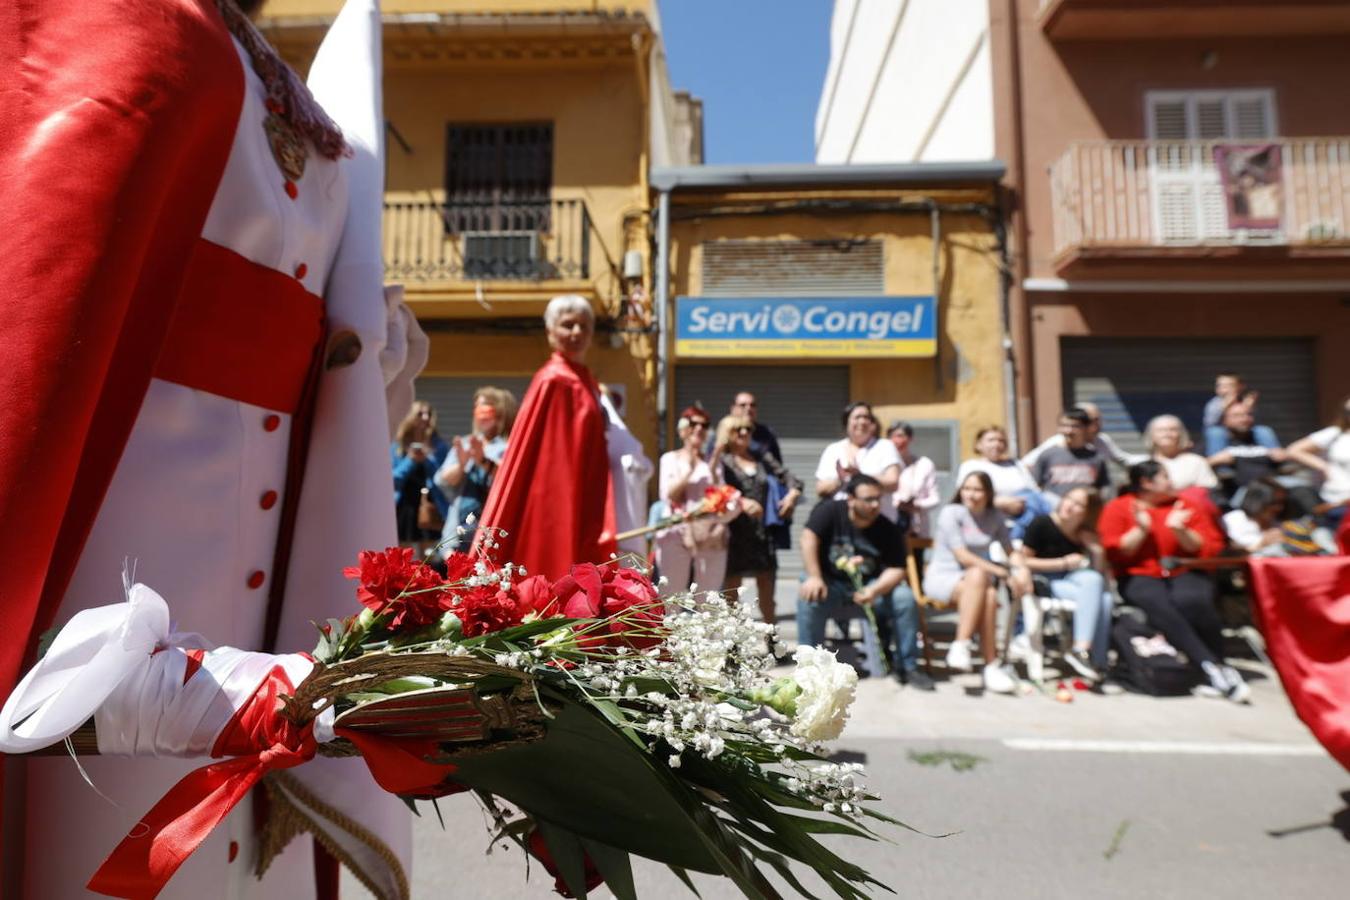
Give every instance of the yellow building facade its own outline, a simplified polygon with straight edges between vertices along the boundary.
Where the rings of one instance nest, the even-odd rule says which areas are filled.
[[[476,385],[494,383],[520,392],[548,353],[540,317],[550,297],[576,293],[590,300],[600,319],[600,330],[589,362],[597,377],[629,401],[625,413],[631,428],[650,447],[656,440],[655,409],[642,399],[654,393],[654,336],[613,332],[624,299],[636,289],[650,290],[651,217],[647,174],[652,164],[697,162],[697,103],[669,86],[654,3],[639,0],[436,2],[429,0],[385,0],[383,14],[387,179],[384,234],[387,280],[403,284],[411,306],[431,338],[431,357],[418,391],[437,405],[445,433],[469,428],[469,396]],[[291,63],[304,72],[341,0],[270,0],[259,26]]]
[[[710,167],[653,171],[653,189],[668,196],[671,293],[676,299],[668,325],[668,429],[681,408],[698,401],[717,418],[725,414],[736,391],[747,390],[758,396],[761,418],[778,432],[789,467],[809,485],[823,444],[842,436],[841,413],[847,402],[869,401],[884,426],[899,419],[916,427],[916,449],[932,457],[948,480],[983,425],[1005,422],[1008,404],[1001,245],[996,190],[1000,164]],[[689,333],[721,311],[743,317],[738,340],[710,341]],[[896,309],[910,329],[874,330],[868,323],[891,316]],[[815,315],[816,331],[837,330],[805,341]],[[852,316],[862,330],[847,327]]]
[[[445,434],[468,429],[471,390],[486,383],[521,391],[548,352],[540,316],[550,297],[570,292],[590,299],[601,321],[589,362],[599,379],[622,397],[625,420],[653,457],[676,443],[674,420],[681,406],[698,399],[718,418],[738,388],[761,394],[763,419],[782,433],[792,466],[810,483],[811,455],[840,434],[838,412],[852,398],[870,401],[884,421],[904,417],[919,428],[920,448],[952,471],[980,426],[1006,420],[1002,272],[995,185],[1002,168],[989,165],[701,167],[701,105],[670,87],[655,1],[387,0],[383,5],[388,168],[384,231],[387,280],[401,283],[431,340],[431,358],[418,392],[437,406]],[[812,296],[828,304],[823,310],[858,310],[925,296],[932,340],[879,341],[867,335],[849,346],[748,344],[748,350],[678,339],[683,307],[697,299],[711,316],[753,297],[769,316]],[[271,0],[260,26],[288,60],[304,71],[341,0]],[[626,316],[631,299],[662,296],[648,318]]]

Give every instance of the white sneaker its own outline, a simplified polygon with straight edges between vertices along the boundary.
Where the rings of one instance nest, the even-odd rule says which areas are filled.
[[[1009,643],[1008,654],[1009,661],[1022,661],[1027,659],[1030,654],[1031,648],[1029,635],[1024,632],[1014,636]]]
[[[946,658],[946,666],[953,671],[968,672],[972,670],[972,665],[969,641],[954,640],[950,645]]]
[[[1016,681],[1009,675],[1007,671],[996,662],[985,665],[983,672],[983,681],[985,690],[992,693],[1009,694],[1016,692]]]
[[[1227,695],[1231,688],[1232,684],[1224,667],[1205,660],[1201,665],[1202,670],[1209,680],[1210,686],[1222,695]]]
[[[1230,666],[1223,666],[1222,670],[1230,685],[1226,693],[1227,698],[1235,703],[1244,704],[1250,703],[1251,690],[1238,671]]]

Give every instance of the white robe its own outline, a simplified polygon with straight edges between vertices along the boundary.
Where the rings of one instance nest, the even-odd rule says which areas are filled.
[[[305,287],[325,296],[330,334],[349,329],[361,340],[362,352],[355,363],[323,373],[300,503],[277,651],[311,650],[317,637],[311,622],[356,611],[354,588],[340,574],[360,550],[396,544],[387,457],[388,423],[381,358],[407,360],[410,354],[386,347],[390,311],[379,287],[378,252],[355,252],[353,235],[342,241],[348,200],[347,160],[335,162],[311,153],[295,199],[288,197],[262,127],[264,88],[242,48],[236,43],[247,83],[230,157],[204,227],[203,238],[291,276],[303,262]],[[136,578],[166,597],[180,629],[200,633],[216,644],[257,649],[261,644],[282,503],[263,509],[259,498],[268,490],[284,493],[290,417],[270,432],[262,426],[269,410],[157,379],[151,384],[56,619],[59,624],[81,609],[120,601],[123,560],[133,563]],[[207,760],[91,758],[81,760],[93,783],[114,802],[107,802],[85,783],[72,760],[28,758],[24,897],[39,900],[90,896],[83,887],[105,857],[178,779]],[[273,864],[262,883],[252,877],[255,831],[247,798],[181,867],[160,896],[166,900],[305,900],[315,890],[310,838],[297,839]],[[400,800],[379,790],[360,761],[317,759],[290,773],[377,836],[403,872],[373,862],[383,854],[354,841],[344,845],[392,896],[407,868],[411,839],[410,815]],[[259,589],[247,584],[255,570],[267,576]]]

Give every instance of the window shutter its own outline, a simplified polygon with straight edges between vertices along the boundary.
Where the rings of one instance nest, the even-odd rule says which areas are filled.
[[[1195,103],[1195,119],[1196,127],[1194,137],[1203,140],[1209,140],[1220,139],[1228,136],[1228,128],[1227,105],[1222,97],[1197,99]]]
[[[1242,139],[1265,139],[1273,136],[1273,130],[1269,96],[1264,94],[1237,96],[1232,99],[1232,113],[1231,118],[1233,125],[1231,137]]]
[[[1165,141],[1184,140],[1188,137],[1186,102],[1182,100],[1166,100],[1154,99],[1151,104],[1152,134],[1155,140]]]
[[[505,125],[449,125],[447,131],[446,172],[447,226],[451,232],[478,231],[547,231],[549,227],[552,171],[553,127],[549,122]]]

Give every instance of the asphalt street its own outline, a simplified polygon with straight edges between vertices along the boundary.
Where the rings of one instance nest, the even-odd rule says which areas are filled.
[[[1212,699],[1077,694],[1069,704],[1037,690],[1020,696],[982,695],[977,675],[941,677],[935,693],[919,693],[888,680],[866,679],[837,750],[847,760],[863,762],[887,812],[933,837],[889,828],[882,842],[839,841],[836,848],[906,898],[1067,898],[1349,896],[1350,879],[1350,775],[1323,752],[1295,716],[1274,676],[1252,660],[1236,660],[1252,681],[1254,700],[1249,707]],[[545,898],[553,895],[551,878],[513,847],[487,848],[487,822],[472,799],[461,796],[440,803],[446,827],[429,811],[415,826],[413,897]],[[693,896],[664,867],[637,861],[634,871],[643,900]],[[741,896],[728,881],[696,877],[701,895],[709,900]],[[366,900],[370,895],[344,872],[343,900]],[[785,590],[779,608],[787,614]]]

